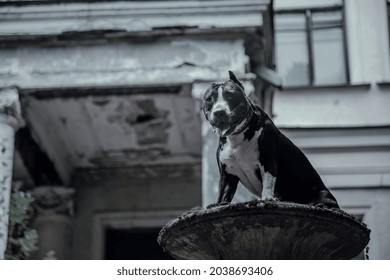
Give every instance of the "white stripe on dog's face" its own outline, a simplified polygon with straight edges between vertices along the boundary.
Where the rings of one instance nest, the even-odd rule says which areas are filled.
[[[226,100],[224,99],[223,94],[223,88],[221,84],[218,89],[218,96],[216,101],[211,111],[210,118],[211,116],[211,120],[214,120],[215,116],[214,117],[214,112],[217,111],[222,110],[226,112],[226,115],[230,115],[231,112],[228,104]]]

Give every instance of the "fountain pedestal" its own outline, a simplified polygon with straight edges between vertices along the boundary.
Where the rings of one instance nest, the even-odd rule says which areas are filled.
[[[177,259],[299,259],[303,260],[316,259],[351,259],[361,252],[368,245],[370,231],[366,226],[344,211],[294,203],[253,201],[190,211],[171,221],[161,230],[158,241],[165,251]]]

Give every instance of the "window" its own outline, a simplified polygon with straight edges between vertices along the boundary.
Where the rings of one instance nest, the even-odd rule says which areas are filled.
[[[349,82],[349,76],[344,25],[344,13],[342,0],[323,0],[318,2],[316,7],[304,8],[296,5],[291,9],[286,8],[288,3],[292,4],[291,0],[275,1],[275,24],[276,58],[278,71],[283,78],[284,86],[316,86],[325,85],[344,84]],[[318,4],[324,4],[325,2],[333,5],[329,6],[318,6]],[[279,4],[283,1],[283,5]]]

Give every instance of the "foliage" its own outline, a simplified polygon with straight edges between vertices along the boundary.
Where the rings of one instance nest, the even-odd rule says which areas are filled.
[[[33,215],[32,204],[34,200],[30,193],[18,190],[16,190],[11,194],[11,198],[9,214],[9,228],[7,249],[5,257],[6,259],[21,260],[28,259],[37,251],[38,235],[36,230],[30,228],[30,223]]]

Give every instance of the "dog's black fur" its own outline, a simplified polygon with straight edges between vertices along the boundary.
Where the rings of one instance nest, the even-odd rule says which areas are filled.
[[[271,119],[265,112],[246,97],[243,86],[237,79],[233,73],[229,71],[230,79],[223,83],[213,83],[206,91],[204,97],[203,108],[206,118],[220,134],[219,146],[217,152],[217,159],[220,172],[220,178],[218,203],[231,201],[235,193],[239,181],[245,182],[246,177],[254,176],[262,183],[263,195],[256,193],[261,199],[287,201],[305,204],[323,204],[328,207],[339,208],[336,199],[326,187],[318,174],[302,151],[287,138],[284,134],[280,132]],[[243,172],[242,163],[231,161],[236,157],[229,151],[233,151],[230,146],[233,137],[247,143],[257,142],[254,150],[249,152],[258,154],[258,163],[253,165],[253,170]],[[218,109],[214,108],[218,98],[222,98],[226,108]],[[264,197],[264,188],[271,190]],[[241,159],[247,157],[241,153]],[[240,168],[240,172],[232,172]]]

